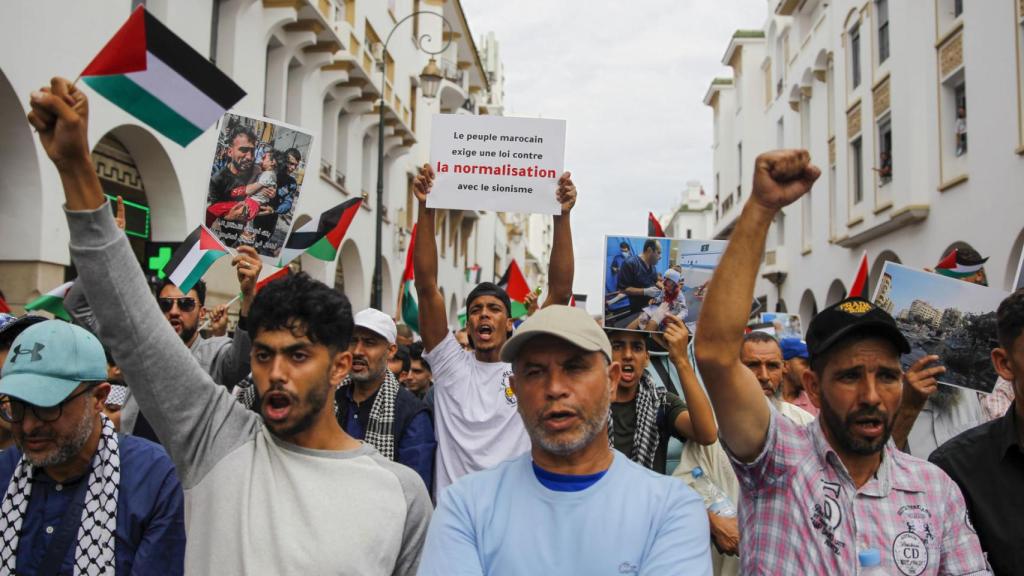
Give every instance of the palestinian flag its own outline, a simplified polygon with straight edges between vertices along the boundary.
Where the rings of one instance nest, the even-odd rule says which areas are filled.
[[[63,284],[25,305],[25,311],[32,311],[41,310],[49,312],[57,318],[70,322],[72,321],[71,317],[64,306],[64,300],[67,293],[75,282],[71,281]]]
[[[186,146],[221,118],[225,111],[245,96],[245,92],[226,75],[149,13],[140,5],[80,75],[84,82],[113,103],[181,146]]]
[[[868,290],[868,261],[867,252],[864,250],[856,275],[851,284],[851,286],[847,298],[860,297],[865,299],[869,299]]]
[[[258,280],[254,291],[257,293],[269,283],[279,279],[287,277],[290,272],[290,268],[286,265],[260,280]]]
[[[648,219],[648,230],[647,237],[665,237],[665,234],[658,220],[652,212],[649,212]]]
[[[281,252],[278,266],[284,266],[305,252],[315,258],[329,262],[335,259],[342,240],[362,201],[362,198],[355,198],[338,205],[320,214],[318,218],[311,220],[290,234]]]
[[[200,224],[181,244],[164,268],[164,274],[184,293],[188,293],[218,259],[229,254],[229,250],[223,245],[209,229]]]
[[[576,307],[586,310],[587,294],[573,294],[570,300],[569,306]]]
[[[419,333],[419,313],[414,282],[414,274],[413,257],[416,239],[418,224],[414,224],[411,233],[409,245],[407,251],[405,267],[402,278],[401,306],[400,307],[401,317],[404,323],[410,327],[415,332]]]
[[[505,290],[511,301],[511,306],[510,317],[516,319],[526,315],[527,309],[525,304],[526,296],[530,294],[530,289],[516,261],[513,259],[510,263],[499,282],[498,285]]]
[[[935,271],[940,274],[948,277],[960,279],[974,275],[983,268],[989,258],[970,259],[961,255],[958,249],[954,249],[936,265]]]

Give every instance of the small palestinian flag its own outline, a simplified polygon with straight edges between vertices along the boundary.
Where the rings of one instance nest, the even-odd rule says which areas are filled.
[[[867,252],[864,251],[856,274],[848,294],[847,298],[858,297],[868,299],[868,261]]]
[[[936,265],[935,271],[940,274],[948,277],[960,279],[972,276],[982,269],[989,258],[971,258],[961,254],[958,249],[954,249]]]
[[[335,259],[342,240],[362,201],[360,197],[340,204],[320,214],[318,218],[313,219],[290,234],[281,252],[278,266],[282,267],[304,253],[308,253],[312,257],[329,262]]]
[[[287,277],[290,272],[290,268],[286,265],[260,280],[258,280],[254,291],[257,293],[269,283],[279,279]]]
[[[648,219],[648,230],[647,237],[665,237],[665,234],[658,220],[652,212],[649,212]]]
[[[530,289],[516,261],[513,258],[502,277],[497,284],[505,290],[511,301],[511,306],[510,317],[516,319],[526,315],[527,311],[525,303],[526,297],[530,294]]]
[[[70,322],[72,320],[70,315],[64,306],[64,300],[74,281],[63,284],[25,305],[25,311],[32,311],[41,310],[49,312],[57,318]]]
[[[416,239],[418,224],[414,224],[411,233],[409,245],[407,252],[405,267],[402,278],[402,290],[400,311],[403,322],[411,328],[415,332],[419,333],[419,314],[418,305],[414,283],[414,274],[413,257]]]
[[[81,77],[87,85],[119,107],[182,146],[186,146],[221,118],[225,111],[244,97],[246,93],[227,76],[149,13],[140,5],[82,72]]]
[[[184,293],[188,293],[198,282],[212,265],[216,261],[230,252],[207,227],[200,225],[183,241],[164,268],[164,274]]]

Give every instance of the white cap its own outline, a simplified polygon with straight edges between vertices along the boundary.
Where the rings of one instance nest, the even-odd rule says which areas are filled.
[[[664,274],[664,278],[671,281],[676,284],[679,284],[681,276],[679,272],[673,268],[669,268]]]
[[[391,317],[380,311],[372,308],[368,308],[357,313],[354,318],[354,326],[364,328],[384,337],[389,344],[396,344],[397,329],[395,324]]]

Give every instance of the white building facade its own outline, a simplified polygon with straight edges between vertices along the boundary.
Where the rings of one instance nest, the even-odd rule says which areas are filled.
[[[492,92],[503,80],[497,40],[487,36],[488,64],[485,68],[458,0],[151,0],[83,2],[20,0],[0,5],[0,109],[0,136],[6,152],[0,159],[0,288],[15,309],[76,275],[70,263],[60,181],[25,119],[29,94],[55,75],[75,77],[139,3],[236,81],[248,93],[234,110],[294,124],[314,134],[295,217],[312,216],[350,198],[363,197],[362,209],[352,223],[335,263],[301,257],[302,270],[346,293],[356,310],[369,306],[374,262],[379,101],[385,99],[382,294],[383,311],[394,313],[416,208],[411,186],[417,168],[429,160],[431,114],[501,114],[503,94]],[[212,129],[186,148],[178,146],[92,92],[89,136],[105,192],[132,200],[129,213],[131,236],[142,265],[155,243],[180,241],[201,222],[216,137]],[[509,238],[510,222],[518,222],[525,235],[531,218],[474,211],[445,210],[438,213],[439,282],[453,320],[477,277],[484,281],[498,278],[519,249],[522,266],[529,251]],[[424,98],[417,79],[430,56],[416,48],[414,39],[426,36],[423,47],[432,50],[449,45],[436,59],[444,75],[437,98]],[[233,271],[223,259],[207,275],[212,303],[226,301],[237,291]],[[381,45],[398,22],[418,10],[428,12],[401,23],[384,54]],[[49,38],[46,50],[29,50],[44,27]],[[382,81],[378,60],[387,60],[387,77]]]
[[[711,238],[714,228],[714,201],[706,195],[704,188],[698,180],[692,180],[687,182],[678,202],[670,212],[659,219],[666,236],[670,238],[683,238],[704,239]]]
[[[986,268],[990,285],[1009,290],[1016,274],[1024,237],[1024,86],[1024,0],[898,2],[890,0],[768,0],[768,19],[762,30],[738,31],[730,41],[722,63],[732,68],[732,77],[713,80],[704,101],[714,113],[714,236],[727,238],[750,192],[754,160],[759,153],[776,148],[806,148],[823,172],[810,194],[783,210],[770,230],[756,294],[766,309],[800,313],[805,326],[815,312],[845,296],[863,251],[868,252],[872,291],[887,260],[915,267],[933,267],[952,247],[970,246],[989,258]]]

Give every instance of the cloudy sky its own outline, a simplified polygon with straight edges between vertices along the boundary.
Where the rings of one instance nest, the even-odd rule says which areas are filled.
[[[600,312],[601,257],[604,234],[646,235],[646,212],[665,213],[678,202],[686,181],[697,178],[710,192],[712,176],[712,114],[701,102],[711,79],[729,72],[720,62],[732,33],[739,28],[761,28],[767,14],[767,0],[647,0],[628,2],[608,0],[461,0],[475,38],[491,30],[496,33],[506,74],[506,115],[565,119],[567,123],[566,168],[571,171],[580,195],[573,217],[576,263],[575,292],[589,294],[589,311]]]

